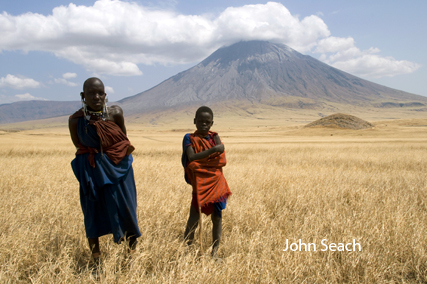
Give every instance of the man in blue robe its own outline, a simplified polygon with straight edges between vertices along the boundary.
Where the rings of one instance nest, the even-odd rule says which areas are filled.
[[[119,106],[106,107],[106,96],[103,83],[97,78],[90,78],[85,81],[81,95],[83,108],[70,116],[69,123],[70,135],[77,150],[75,159],[71,163],[74,173],[80,184],[80,200],[83,213],[86,233],[93,258],[97,260],[100,256],[99,237],[108,234],[112,233],[116,243],[120,243],[123,239],[128,238],[130,251],[134,251],[138,238],[141,234],[137,223],[136,210],[137,203],[136,196],[136,189],[132,165],[133,159],[131,153],[134,149],[126,136],[123,113]]]

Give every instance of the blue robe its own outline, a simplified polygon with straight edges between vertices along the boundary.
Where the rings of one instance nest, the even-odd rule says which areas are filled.
[[[88,158],[89,153],[85,154],[77,155],[71,164],[74,173],[80,184],[80,200],[82,209],[84,216],[84,221],[87,238],[95,238],[112,233],[116,243],[120,243],[126,233],[129,236],[133,235],[137,237],[141,236],[137,222],[136,209],[137,204],[136,195],[136,189],[132,165],[133,160],[132,155],[125,156],[116,166],[106,154],[98,153],[95,154],[95,168],[91,167]],[[93,125],[88,125],[84,118],[80,117],[78,121],[78,125],[77,132],[80,144],[85,147],[100,148],[100,140]]]

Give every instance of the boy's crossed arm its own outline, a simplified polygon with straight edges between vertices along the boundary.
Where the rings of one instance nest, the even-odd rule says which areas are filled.
[[[198,160],[206,158],[213,154],[217,152],[219,153],[223,153],[224,151],[224,145],[220,143],[222,142],[217,134],[214,138],[216,145],[209,149],[198,153],[195,153],[193,148],[191,146],[187,147],[186,152],[187,157],[190,163],[191,162],[195,160]]]

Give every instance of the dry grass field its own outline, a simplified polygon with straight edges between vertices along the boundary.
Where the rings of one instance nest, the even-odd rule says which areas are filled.
[[[14,132],[0,132],[0,283],[280,283],[414,283],[427,282],[427,119],[376,122],[376,128],[366,130],[306,129],[296,126],[259,127],[240,129],[235,125],[225,126],[221,123],[212,129],[218,131],[225,145],[228,164],[223,170],[233,194],[223,215],[223,237],[219,253],[224,262],[218,263],[210,259],[209,248],[200,256],[198,243],[187,251],[182,239],[191,199],[191,187],[185,183],[180,162],[182,136],[193,128],[191,124],[181,129],[149,128],[134,124],[127,125],[129,138],[136,147],[134,165],[138,195],[138,217],[142,235],[136,252],[130,260],[127,256],[125,245],[114,245],[111,235],[101,237],[102,262],[98,277],[92,273],[90,255],[85,235],[77,182],[69,165],[75,154],[66,127],[60,127]],[[313,243],[310,251],[286,249],[286,239],[290,243]],[[211,243],[210,218],[204,217],[203,243]],[[337,251],[353,241],[360,244],[361,251]],[[329,244],[338,244],[335,252],[333,245],[326,250],[321,242]]]

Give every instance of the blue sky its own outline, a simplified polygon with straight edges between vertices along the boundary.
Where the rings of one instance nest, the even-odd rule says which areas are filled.
[[[309,55],[337,68],[360,77],[386,86],[427,97],[427,57],[425,53],[427,20],[424,14],[427,9],[427,0],[404,1],[362,0],[356,1],[326,0],[254,1],[250,0],[184,1],[173,0],[157,1],[128,1],[108,0],[92,1],[78,0],[74,1],[56,0],[35,1],[31,0],[0,0],[0,104],[32,99],[51,100],[78,100],[82,84],[86,78],[93,76],[100,77],[106,86],[110,101],[115,101],[149,89],[170,77],[195,65],[220,47],[244,40],[267,40],[286,44],[300,52]]]

